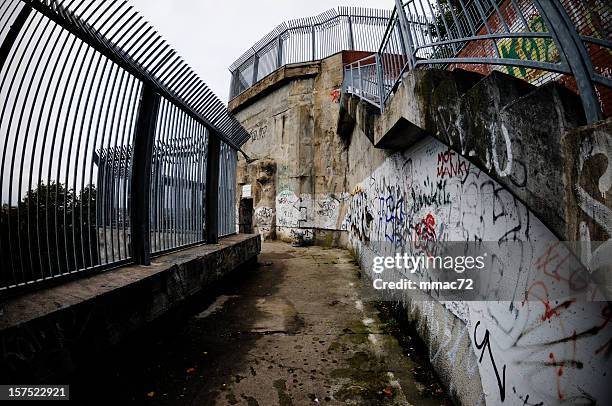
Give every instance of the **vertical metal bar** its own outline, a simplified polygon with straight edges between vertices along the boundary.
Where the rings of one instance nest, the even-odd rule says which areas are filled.
[[[476,35],[476,30],[473,23],[470,15],[469,12],[464,3],[464,0],[459,0],[461,6],[464,14],[468,23],[472,36]]]
[[[364,89],[363,82],[363,78],[361,70],[361,61],[358,61],[357,64],[358,69],[359,85],[359,97],[363,99],[363,87]]]
[[[380,55],[381,54],[377,53],[375,54],[376,62],[377,78],[378,82],[379,98],[380,108],[381,112],[384,112],[385,91],[384,89],[383,74],[381,60]]]
[[[400,27],[401,37],[403,41],[404,50],[408,60],[409,68],[412,69],[415,63],[413,59],[414,57],[414,49],[410,32],[409,25],[406,14],[404,9],[402,0],[395,0],[396,6]]]
[[[231,77],[229,96],[229,100],[231,100],[238,94],[238,90],[237,89],[239,84],[239,80],[238,76],[239,74],[237,68],[235,71],[231,73]]]
[[[351,92],[353,93],[355,92],[354,81],[354,69],[352,63],[350,66],[350,80]]]
[[[439,0],[436,0],[437,8],[438,6],[439,15],[441,19],[447,35],[447,39],[451,39],[450,40],[454,39],[454,36],[453,36],[445,17],[445,10],[443,9]],[[452,57],[455,57],[457,53],[457,48],[455,43],[454,42],[450,44],[453,50],[453,54]],[[445,40],[441,38],[440,40]],[[435,19],[435,15],[434,13],[434,17]],[[431,8],[431,3],[430,6]]]
[[[353,29],[352,18],[349,14],[348,18],[348,22],[349,38],[349,48],[350,50],[354,50],[355,49],[354,44],[354,36]]]
[[[279,68],[282,66],[283,54],[283,43],[282,34],[279,34],[277,40],[278,41],[277,46],[277,62],[276,67]]]
[[[603,116],[591,77],[593,70],[589,55],[575,29],[572,25],[569,19],[560,5],[547,1],[534,0],[536,5],[540,11],[547,24],[560,52],[564,54],[567,62],[575,78],[585,113],[588,124],[601,120]]]
[[[257,82],[258,73],[259,61],[259,57],[256,52],[253,57],[254,59],[253,64],[253,68],[252,85],[256,84]]]
[[[208,151],[206,173],[206,195],[205,202],[206,208],[205,213],[206,217],[205,230],[205,239],[207,243],[214,244],[218,243],[218,201],[220,150],[220,141],[217,135],[209,129],[208,144],[207,153]]]
[[[311,27],[312,43],[312,56],[311,60],[313,61],[316,60],[316,37],[315,26],[314,23]]]
[[[487,34],[492,34],[492,31],[490,26],[488,22],[488,18],[485,13],[480,2],[481,1],[475,1],[474,3],[482,20],[484,26],[487,32]],[[500,52],[495,39],[492,39],[493,48],[494,48],[497,58],[500,58]]]
[[[32,7],[28,5],[24,5],[22,9],[17,16],[15,20],[11,26],[4,40],[0,46],[0,70],[2,69],[17,37],[24,25],[32,11]]]
[[[150,188],[152,155],[155,136],[156,119],[160,102],[160,96],[153,91],[148,85],[143,85],[134,136],[134,153],[132,165],[130,206],[131,222],[131,239],[132,257],[137,264],[144,265],[149,265],[151,252],[150,245]]]

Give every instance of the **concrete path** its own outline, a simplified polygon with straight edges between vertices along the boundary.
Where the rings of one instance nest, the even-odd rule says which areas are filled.
[[[127,388],[126,398],[161,405],[296,405],[438,405],[447,403],[438,384],[430,379],[425,383],[419,375],[431,375],[427,369],[404,354],[415,348],[402,348],[395,337],[389,334],[393,326],[381,320],[374,304],[360,300],[360,272],[347,251],[317,247],[299,248],[282,243],[264,243],[257,268],[248,271],[240,280],[224,287],[214,302],[201,309],[178,331],[171,333],[137,362],[143,364],[130,367],[118,366],[116,374]],[[130,377],[136,377],[131,385],[124,383]]]

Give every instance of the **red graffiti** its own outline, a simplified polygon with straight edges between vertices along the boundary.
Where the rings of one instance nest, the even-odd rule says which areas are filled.
[[[438,154],[438,159],[437,176],[440,178],[464,177],[468,174],[471,166],[470,162],[458,157],[455,152],[450,149],[446,151]]]
[[[416,236],[420,239],[426,241],[436,241],[436,234],[435,227],[436,221],[433,215],[430,212],[425,218],[421,220],[421,222],[416,225]]]
[[[562,250],[560,255],[558,249],[564,247],[558,240],[548,246],[543,255],[536,259],[534,263],[535,268],[539,271],[558,282],[565,282],[573,290],[580,291],[586,288],[588,284],[588,280],[584,269],[570,266],[568,262],[571,258],[571,254],[566,250]]]
[[[550,364],[552,366],[558,366],[558,369],[556,369],[557,391],[557,393],[558,399],[563,400],[564,396],[562,392],[561,391],[561,383],[560,381],[563,374],[563,364],[561,363],[557,363],[557,362],[553,353],[551,352],[549,355],[550,361],[551,359]]]
[[[341,94],[340,89],[335,89],[330,92],[331,99],[333,103],[339,103]]]
[[[436,221],[433,215],[430,213],[426,215],[426,217],[421,220],[421,222],[416,224],[415,231],[415,247],[423,249],[428,255],[432,255],[432,251],[429,246],[430,243],[435,243],[437,239],[436,231],[435,229]]]
[[[544,312],[541,317],[541,320],[544,321],[551,319],[551,318],[560,316],[561,311],[569,308],[572,304],[576,302],[576,299],[571,299],[567,300],[560,304],[554,307],[552,307],[550,303],[548,290],[545,284],[541,281],[537,281],[532,284],[528,290],[526,294],[526,301],[529,297],[533,297],[541,302],[544,307]],[[544,295],[542,296],[534,293],[533,291],[535,287],[540,287],[543,291]],[[524,300],[523,303],[524,306]]]

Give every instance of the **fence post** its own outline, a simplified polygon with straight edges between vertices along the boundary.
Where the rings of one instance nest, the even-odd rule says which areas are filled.
[[[220,145],[220,140],[216,134],[209,130],[208,139],[206,176],[205,217],[205,239],[207,243],[214,244],[218,243],[218,208],[219,186],[219,172],[220,154],[221,150]]]
[[[380,55],[379,53],[376,53],[375,56],[377,75],[378,82],[379,86],[379,98],[380,108],[381,112],[384,112],[385,92],[383,71],[382,66]]]
[[[410,33],[409,25],[405,11],[403,5],[403,0],[395,0],[397,13],[400,26],[400,30],[402,42],[405,49],[404,50],[407,57],[409,68],[412,69],[414,68],[414,49],[412,41],[412,37]]]
[[[239,87],[238,80],[238,69],[237,69],[233,72],[231,72],[231,78],[229,96],[229,100],[232,100],[238,93],[238,85]]]
[[[253,72],[252,85],[256,84],[257,82],[258,70],[259,58],[256,52],[253,57],[254,58],[253,65]]]
[[[354,43],[354,38],[352,20],[352,18],[349,14],[348,19],[349,39],[349,49],[351,50],[355,50]]]
[[[277,55],[277,68],[279,68],[282,66],[283,50],[283,43],[282,36],[280,33],[278,37],[277,50],[278,48]]]
[[[603,116],[591,77],[593,69],[588,52],[566,13],[562,8],[563,6],[554,2],[535,0],[537,5],[554,38],[559,51],[563,53],[571,71],[574,76],[584,109],[586,119],[589,124],[601,120]]]
[[[361,71],[361,61],[359,61],[357,62],[359,81],[359,96],[362,100],[364,98],[363,95],[363,88],[364,90],[363,81],[363,77]]]
[[[20,32],[32,11],[32,6],[25,4],[11,26],[4,40],[0,46],[0,71],[4,65],[12,47]]]
[[[130,182],[130,210],[131,248],[133,260],[140,265],[149,265],[151,252],[150,241],[150,193],[152,160],[157,116],[160,102],[160,97],[149,85],[143,84],[140,100],[137,120],[135,125],[134,144],[134,151],[132,159],[132,170]]]
[[[313,24],[311,28],[312,34],[312,61],[315,61],[316,59],[316,42],[315,25]]]

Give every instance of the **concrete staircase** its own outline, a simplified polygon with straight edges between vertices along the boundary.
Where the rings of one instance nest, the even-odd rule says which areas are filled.
[[[612,163],[592,162],[596,167],[588,178],[575,172],[584,169],[585,163],[591,159],[588,151],[599,151],[599,155],[612,159],[612,119],[605,120],[595,125],[587,126],[579,97],[560,84],[553,82],[537,87],[515,77],[496,71],[486,76],[473,72],[458,69],[453,71],[435,70],[415,70],[407,73],[382,114],[376,109],[343,94],[338,130],[338,134],[343,137],[357,124],[376,147],[388,150],[402,150],[410,147],[425,137],[432,136],[442,142],[500,183],[531,210],[561,240],[580,240],[580,222],[586,220],[576,215],[580,210],[572,210],[581,202],[589,206],[582,209],[590,214],[588,222],[594,225],[590,232],[603,241],[612,237],[605,227],[612,205],[608,194],[597,185],[612,169]],[[587,198],[576,195],[576,180],[582,181],[582,189],[591,191]],[[601,133],[607,136],[593,135]]]

